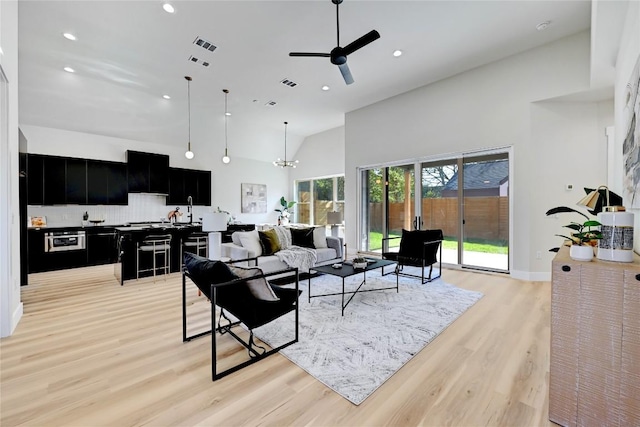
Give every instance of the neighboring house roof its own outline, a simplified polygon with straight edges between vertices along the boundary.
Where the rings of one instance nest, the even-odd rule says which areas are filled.
[[[508,179],[509,169],[508,160],[494,161],[466,164],[464,167],[464,185],[465,189],[470,190],[497,188]],[[456,172],[443,188],[443,191],[458,190],[458,174]]]

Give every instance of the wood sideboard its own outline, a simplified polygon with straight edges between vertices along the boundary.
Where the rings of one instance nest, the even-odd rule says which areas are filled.
[[[640,258],[636,255],[632,263],[609,262],[596,259],[590,262],[575,261],[570,258],[568,247],[562,247],[554,259],[552,265],[551,332],[549,406],[549,420],[564,426],[640,426]]]

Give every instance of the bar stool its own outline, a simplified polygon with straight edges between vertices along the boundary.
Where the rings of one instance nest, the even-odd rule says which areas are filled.
[[[155,235],[148,235],[137,243],[136,264],[137,271],[135,276],[138,280],[140,272],[153,271],[154,283],[158,268],[162,270],[166,281],[166,275],[170,273],[171,255],[171,250],[170,246],[172,238],[170,234],[159,234]],[[144,269],[140,268],[140,253],[151,253],[153,260],[153,267]],[[157,266],[158,258],[161,254],[163,258],[163,262],[161,266]]]
[[[193,232],[187,236],[183,239],[183,243],[181,247],[181,253],[180,260],[181,266],[184,262],[183,257],[183,252],[190,252],[200,256],[207,257],[207,250],[208,234],[203,232]]]

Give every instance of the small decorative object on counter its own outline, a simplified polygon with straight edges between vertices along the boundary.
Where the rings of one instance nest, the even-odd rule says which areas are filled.
[[[88,218],[89,220],[89,215],[87,211],[85,211],[82,218],[82,225],[83,227],[88,225],[89,223]]]
[[[170,211],[167,216],[168,219],[172,222],[180,222],[180,217],[183,215],[180,211],[179,213],[180,208],[176,206],[175,210]]]

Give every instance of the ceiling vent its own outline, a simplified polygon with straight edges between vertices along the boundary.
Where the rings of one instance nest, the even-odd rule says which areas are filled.
[[[265,106],[269,107],[273,107],[278,103],[274,101],[269,101],[265,103]]]
[[[205,67],[207,67],[211,64],[209,62],[205,61],[191,55],[188,60],[195,63],[199,64]]]
[[[285,85],[290,87],[294,87],[297,86],[297,83],[290,80],[286,78],[280,81],[280,82]]]
[[[193,43],[211,52],[213,52],[217,47],[210,42],[200,37],[197,37],[194,41]]]

